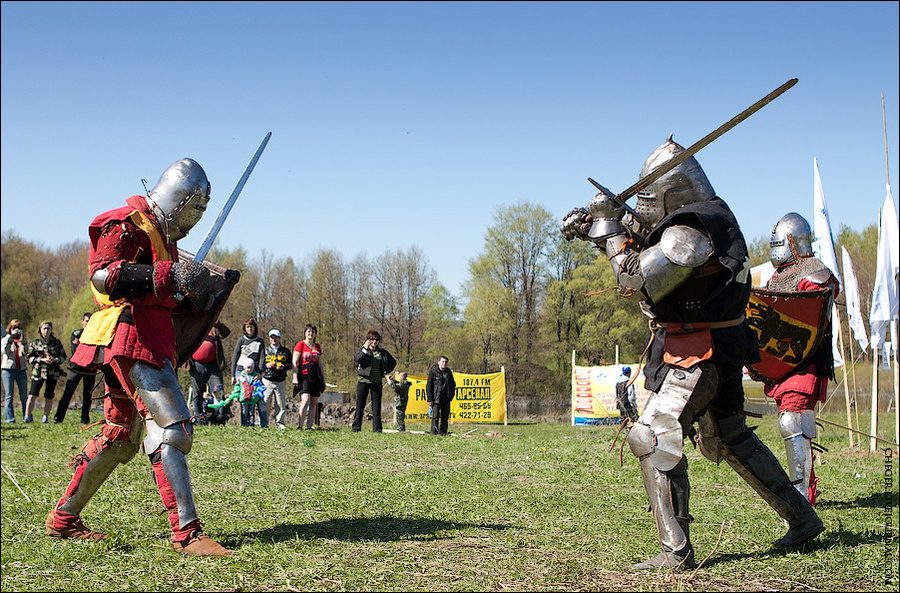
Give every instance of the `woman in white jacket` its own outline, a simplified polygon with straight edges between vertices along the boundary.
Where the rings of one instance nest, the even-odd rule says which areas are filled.
[[[6,327],[7,334],[2,339],[2,383],[5,394],[4,407],[4,422],[9,423],[15,423],[15,411],[13,401],[13,388],[17,385],[24,418],[27,399],[27,362],[28,342],[25,336],[24,327],[18,319],[12,319]]]

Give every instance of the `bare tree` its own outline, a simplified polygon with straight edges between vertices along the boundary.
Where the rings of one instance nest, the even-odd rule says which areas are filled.
[[[405,252],[387,252],[376,259],[372,273],[372,309],[377,325],[381,327],[384,339],[395,349],[395,355],[402,366],[408,366],[415,357],[414,352],[423,342],[425,327],[425,299],[434,283],[436,276],[419,247],[412,247]]]

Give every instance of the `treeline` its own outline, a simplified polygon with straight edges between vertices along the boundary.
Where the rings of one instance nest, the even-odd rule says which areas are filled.
[[[448,356],[455,371],[471,373],[506,370],[509,396],[560,399],[569,398],[571,355],[576,350],[578,364],[612,364],[618,351],[620,361],[637,361],[647,336],[647,321],[635,305],[616,296],[613,277],[606,256],[582,241],[565,242],[558,233],[559,217],[533,203],[498,206],[479,254],[469,262],[469,275],[461,295],[454,295],[438,281],[436,272],[421,249],[415,246],[370,257],[362,253],[350,258],[332,250],[320,250],[299,261],[264,251],[252,257],[243,249],[210,251],[209,260],[243,273],[220,318],[233,332],[224,345],[229,356],[246,318],[256,317],[263,338],[270,328],[280,328],[285,346],[294,347],[307,323],[317,324],[329,381],[340,390],[351,390],[356,381],[352,358],[370,328],[382,332],[383,344],[398,359],[398,368],[423,376],[441,353]],[[83,312],[96,310],[87,282],[88,241],[48,249],[7,231],[2,237],[2,297],[0,307],[4,327],[12,317],[22,320],[30,339],[43,319],[52,320],[56,334],[65,344]],[[841,244],[850,252],[858,278],[864,315],[868,313],[874,280],[877,227],[873,225],[858,233],[842,225],[835,242],[839,261]],[[768,259],[768,235],[751,242],[751,262],[754,266]],[[844,317],[845,342],[850,339]]]

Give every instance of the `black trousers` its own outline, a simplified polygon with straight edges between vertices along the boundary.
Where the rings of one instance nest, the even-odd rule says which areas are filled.
[[[195,361],[191,361],[189,372],[193,397],[193,412],[195,416],[199,418],[203,416],[205,410],[203,404],[205,399],[209,396],[214,396],[221,400],[223,395],[223,379],[222,372],[216,362],[203,363]]]
[[[55,422],[59,423],[63,422],[72,397],[77,388],[79,382],[82,381],[83,393],[83,397],[81,417],[81,421],[84,425],[90,422],[91,395],[95,385],[96,377],[95,373],[86,369],[70,369],[63,393],[58,403],[55,415]]]
[[[448,434],[448,427],[451,404],[451,400],[447,399],[445,400],[440,400],[436,403],[432,405],[432,411],[431,434],[445,436]]]
[[[356,396],[356,407],[351,428],[352,432],[360,432],[364,416],[364,411],[367,401],[367,397],[371,392],[372,422],[372,428],[373,432],[382,432],[381,403],[382,405],[382,383],[372,384],[360,381],[357,385]]]

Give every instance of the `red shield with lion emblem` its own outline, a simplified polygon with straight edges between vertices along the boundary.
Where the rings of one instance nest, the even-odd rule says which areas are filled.
[[[782,292],[753,288],[746,310],[747,323],[757,335],[761,361],[747,368],[751,378],[772,385],[777,384],[797,369],[805,367],[820,345],[827,320],[830,291],[828,289],[811,291]]]

